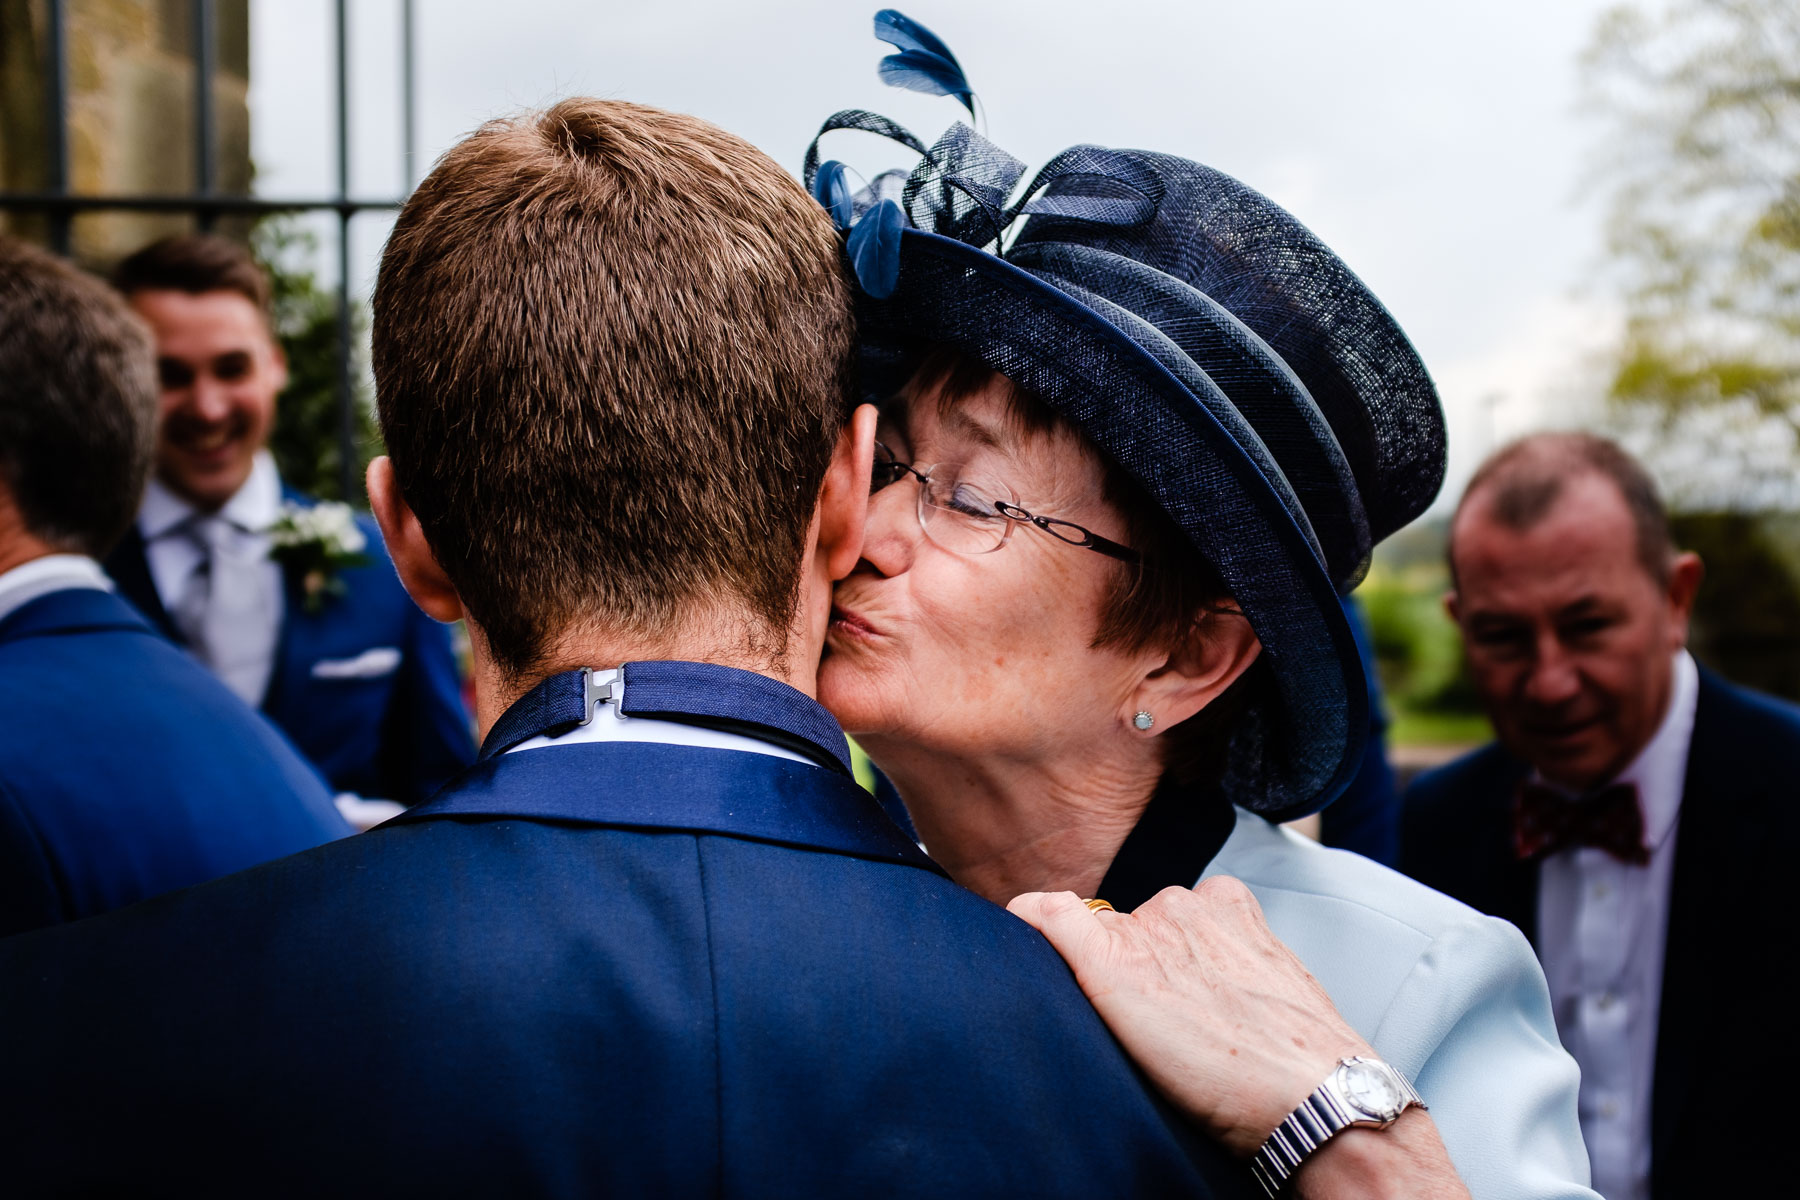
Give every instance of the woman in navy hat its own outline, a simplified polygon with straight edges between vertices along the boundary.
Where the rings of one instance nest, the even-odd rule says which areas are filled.
[[[1220,172],[1168,155],[1085,146],[1065,151],[1020,191],[1023,166],[962,124],[930,148],[884,118],[852,110],[824,125],[883,133],[923,155],[918,167],[851,194],[843,167],[807,153],[807,184],[839,220],[860,286],[865,388],[883,409],[863,563],[838,589],[819,694],[890,779],[927,850],[962,883],[1003,905],[1024,892],[1071,891],[1128,912],[1160,891],[1224,873],[1249,885],[1275,934],[1290,946],[1384,1063],[1342,1068],[1325,1082],[1404,1105],[1416,1087],[1475,1196],[1587,1196],[1573,1063],[1558,1045],[1541,971],[1519,932],[1364,859],[1306,842],[1278,825],[1324,808],[1355,772],[1367,724],[1365,679],[1340,600],[1363,576],[1373,543],[1423,512],[1441,484],[1446,442],[1438,397],[1418,357],[1389,313],[1329,249],[1277,205]],[[883,73],[968,97],[947,48],[891,12],[877,32],[903,48]],[[1275,1186],[1291,1166],[1273,1146],[1259,1166]]]

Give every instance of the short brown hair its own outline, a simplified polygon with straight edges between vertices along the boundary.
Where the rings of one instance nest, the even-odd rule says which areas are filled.
[[[1117,562],[1113,587],[1103,607],[1092,644],[1135,651],[1154,646],[1179,647],[1205,614],[1232,610],[1230,591],[1216,567],[1202,556],[1179,527],[1123,470],[1068,421],[1033,393],[978,360],[954,351],[939,348],[926,356],[903,390],[909,400],[931,397],[946,411],[997,384],[1007,417],[1023,435],[1073,439],[1101,466],[1103,499],[1123,516],[1125,527],[1122,541],[1143,556],[1141,566]],[[1212,704],[1164,735],[1165,773],[1180,784],[1213,783],[1223,770],[1226,746],[1248,703],[1261,687],[1267,670],[1260,659]]]
[[[213,234],[189,234],[165,238],[149,244],[121,261],[113,272],[113,285],[127,297],[142,290],[170,290],[196,295],[218,291],[228,291],[242,295],[266,315],[271,311],[271,284],[266,273],[243,244]]]
[[[16,239],[0,236],[0,475],[30,532],[58,547],[99,557],[108,552],[127,529],[141,500],[154,446],[157,393],[151,335],[112,289],[64,261]]]
[[[1500,449],[1481,464],[1465,489],[1455,515],[1458,519],[1477,492],[1490,491],[1489,512],[1504,526],[1521,532],[1532,528],[1547,516],[1569,480],[1585,474],[1597,475],[1613,483],[1624,501],[1634,524],[1637,557],[1651,577],[1660,584],[1667,582],[1676,551],[1663,501],[1653,479],[1641,463],[1611,439],[1583,432],[1550,432],[1525,436]],[[1455,570],[1453,517],[1447,553],[1453,581]]]
[[[851,299],[832,222],[791,176],[752,146],[699,119],[623,102],[572,98],[538,115],[489,123],[448,152],[403,208],[383,255],[374,301],[373,362],[382,428],[399,487],[503,671],[521,675],[540,667],[552,637],[578,622],[652,637],[669,635],[696,604],[738,603],[763,627],[746,629],[747,647],[779,658],[791,629],[807,532],[846,410],[853,333]]]

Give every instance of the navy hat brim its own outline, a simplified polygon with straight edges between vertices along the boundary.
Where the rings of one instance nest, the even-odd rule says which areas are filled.
[[[1171,517],[1222,576],[1262,643],[1273,684],[1272,697],[1249,712],[1233,735],[1224,784],[1231,800],[1277,821],[1303,816],[1328,804],[1356,772],[1368,726],[1368,691],[1352,634],[1305,513],[1275,458],[1222,390],[1157,328],[1092,291],[947,237],[907,227],[901,235],[899,282],[890,297],[859,299],[861,335],[876,357],[891,362],[931,346],[947,346],[977,359],[1030,391],[1079,428]]]
[[[1067,291],[1074,280],[1157,329],[1222,390],[1280,464],[1316,534],[1329,571],[1340,592],[1362,580],[1372,548],[1371,532],[1353,470],[1331,427],[1298,376],[1266,342],[1225,307],[1184,281],[1122,255],[1071,242],[1036,241],[1013,246],[1006,256],[1009,262],[1051,277]]]

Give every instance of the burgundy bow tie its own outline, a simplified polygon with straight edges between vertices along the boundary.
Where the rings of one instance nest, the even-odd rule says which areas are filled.
[[[1603,849],[1622,862],[1642,866],[1649,862],[1650,852],[1644,841],[1644,822],[1635,784],[1614,784],[1586,797],[1573,798],[1537,783],[1521,783],[1514,804],[1513,838],[1515,853],[1521,860],[1555,852],[1573,846],[1590,846]]]

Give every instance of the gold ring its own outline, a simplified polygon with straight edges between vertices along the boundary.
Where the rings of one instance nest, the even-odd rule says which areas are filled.
[[[1086,907],[1092,911],[1117,911],[1112,904],[1102,898],[1093,898],[1082,901]]]

